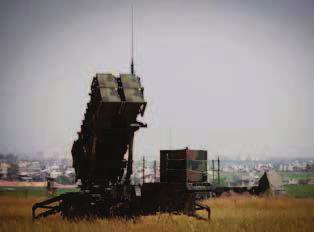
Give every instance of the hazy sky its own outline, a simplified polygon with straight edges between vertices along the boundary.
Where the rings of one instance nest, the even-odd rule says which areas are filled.
[[[150,127],[137,133],[135,146],[136,158],[145,155],[157,157],[159,149],[190,147],[208,149],[211,158],[219,153],[233,158],[244,157],[314,157],[314,4],[314,0],[243,1],[162,1],[134,1],[135,19],[135,62],[137,74],[142,77],[148,107],[144,120]],[[96,72],[129,72],[130,54],[130,12],[131,1],[80,0],[1,0],[0,5],[0,153],[15,152],[22,154],[29,153],[70,157],[70,149],[83,117],[90,89],[91,79]]]

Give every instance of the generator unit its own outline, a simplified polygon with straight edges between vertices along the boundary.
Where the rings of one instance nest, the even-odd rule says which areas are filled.
[[[181,182],[198,183],[207,182],[207,151],[203,150],[191,150],[187,148],[182,150],[160,150],[160,181],[163,182],[176,183]]]
[[[201,150],[191,150],[188,148],[180,150],[160,150],[160,183],[144,183],[142,187],[142,204],[144,211],[148,213],[157,211],[182,213],[202,219],[197,213],[197,210],[206,210],[208,214],[207,219],[210,219],[210,208],[199,201],[209,198],[214,189],[214,188],[211,184],[207,182],[207,151]]]

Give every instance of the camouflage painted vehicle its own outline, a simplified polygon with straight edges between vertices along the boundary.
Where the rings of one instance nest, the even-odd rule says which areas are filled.
[[[206,183],[207,175],[207,152],[186,149],[161,151],[161,183],[145,183],[141,186],[132,185],[130,179],[132,174],[134,133],[141,127],[147,127],[144,123],[137,121],[138,117],[144,115],[146,104],[143,94],[144,90],[138,76],[131,74],[122,74],[116,77],[111,74],[96,74],[92,81],[90,97],[78,137],[73,144],[72,150],[73,164],[76,174],[76,179],[81,181],[80,191],[67,193],[51,199],[33,205],[33,218],[45,217],[60,212],[64,218],[81,218],[118,216],[131,217],[141,214],[151,214],[159,211],[180,212],[190,215],[196,216],[196,210],[207,210],[209,219],[210,215],[209,207],[201,204],[198,200],[208,196],[212,186]],[[47,210],[36,214],[37,209]]]

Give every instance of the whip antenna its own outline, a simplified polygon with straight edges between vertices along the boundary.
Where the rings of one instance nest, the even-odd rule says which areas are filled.
[[[133,75],[135,74],[134,67],[134,9],[133,4],[132,2],[131,11],[131,74]]]

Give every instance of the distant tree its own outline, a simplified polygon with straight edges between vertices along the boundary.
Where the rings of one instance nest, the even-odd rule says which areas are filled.
[[[18,158],[17,157],[16,155],[12,154],[7,154],[5,157],[5,159],[8,163],[13,164],[17,163]]]
[[[57,183],[68,185],[70,184],[74,184],[75,182],[75,181],[74,177],[68,177],[63,175],[56,178],[56,180]]]
[[[306,171],[314,171],[314,164],[307,164],[306,167]]]
[[[18,171],[19,173],[18,165],[14,163],[13,164],[12,163],[8,169],[7,178],[10,180],[17,180],[18,178]]]
[[[298,181],[299,185],[306,185],[308,182],[309,181],[305,179],[301,179]]]

